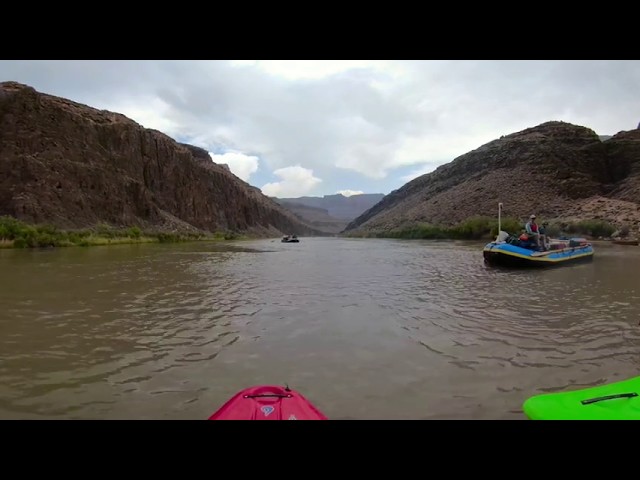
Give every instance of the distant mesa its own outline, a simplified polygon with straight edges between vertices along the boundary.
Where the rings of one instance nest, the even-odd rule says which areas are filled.
[[[304,222],[324,232],[334,234],[340,233],[346,227],[348,223],[356,218],[378,203],[383,198],[385,194],[364,194],[352,195],[347,197],[341,194],[336,194],[319,197],[312,197],[308,196],[293,198],[272,198],[277,202],[295,214]]]

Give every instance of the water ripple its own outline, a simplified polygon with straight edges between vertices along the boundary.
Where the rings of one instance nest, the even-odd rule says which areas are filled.
[[[481,244],[359,239],[304,239],[298,244],[283,244],[269,240],[245,242],[234,248],[208,244],[129,246],[37,252],[0,251],[0,263],[18,273],[0,278],[0,333],[0,418],[204,418],[236,391],[251,384],[287,382],[299,388],[332,418],[522,418],[520,407],[525,398],[536,393],[598,384],[638,375],[640,334],[639,251],[623,257],[617,249],[598,248],[594,263],[545,271],[512,271],[488,268],[481,260]]]

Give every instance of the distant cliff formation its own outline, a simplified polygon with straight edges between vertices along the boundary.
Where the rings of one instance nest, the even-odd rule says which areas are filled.
[[[384,198],[384,194],[365,194],[353,195],[348,197],[341,194],[334,195],[326,195],[322,197],[314,197],[306,196],[295,198],[276,198],[275,200],[282,204],[295,203],[321,209],[325,209],[330,216],[343,220],[353,220],[367,210]]]
[[[330,216],[327,210],[289,201],[283,202],[278,199],[274,199],[285,208],[290,211],[305,223],[325,233],[335,235],[343,231],[349,222],[348,220],[343,220]]]
[[[228,167],[215,164],[204,149],[179,143],[159,131],[144,128],[123,115],[93,108],[65,99],[40,93],[28,86],[13,82],[0,83],[0,215],[9,215],[30,223],[47,223],[63,228],[82,228],[104,223],[116,226],[137,226],[148,229],[178,231],[228,231],[260,235],[277,235],[292,233],[303,235],[321,234],[257,189],[244,182],[230,172]]]
[[[640,231],[640,130],[623,131],[602,141],[592,129],[563,122],[552,121],[494,140],[441,166],[433,172],[420,176],[393,192],[348,225],[345,232],[382,232],[419,223],[449,226],[476,215],[497,216],[497,204],[503,201],[503,215],[525,219],[533,212],[542,220],[573,221],[583,219],[600,219],[618,226],[626,225]]]
[[[277,202],[291,211],[308,224],[323,231],[330,233],[338,233],[344,229],[348,223],[356,218],[383,199],[385,194],[365,194],[353,195],[348,197],[341,194],[327,195],[321,197],[312,197],[308,196],[295,198],[272,198]]]

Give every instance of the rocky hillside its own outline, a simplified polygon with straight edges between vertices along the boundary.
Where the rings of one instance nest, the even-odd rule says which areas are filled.
[[[640,130],[623,131],[603,141],[591,129],[562,122],[548,122],[538,126],[502,137],[461,156],[431,172],[415,179],[388,195],[380,202],[348,225],[345,232],[381,232],[422,222],[436,225],[449,226],[473,216],[482,215],[497,217],[497,203],[503,202],[503,215],[525,220],[530,213],[537,213],[539,221],[573,221],[583,219],[601,219],[619,226],[627,225],[633,230],[640,231]]]
[[[260,235],[277,235],[293,233],[300,235],[321,234],[275,202],[231,173],[228,168],[214,164],[206,151],[197,147],[178,143],[161,132],[144,128],[123,115],[93,108],[65,99],[40,93],[30,87],[13,82],[0,83],[0,215],[10,215],[28,223],[47,223],[63,228],[82,228],[104,223],[116,226],[137,226],[148,229],[179,231],[230,231]]]

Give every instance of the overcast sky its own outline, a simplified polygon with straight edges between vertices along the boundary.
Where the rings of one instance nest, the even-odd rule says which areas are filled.
[[[640,61],[430,61],[312,60],[242,61],[12,61],[0,60],[0,81],[16,80],[43,92],[67,98],[97,108],[120,112],[147,128],[155,128],[180,141],[206,148],[216,163],[227,163],[236,175],[269,195],[278,197],[319,196],[340,192],[389,193],[408,181],[501,136],[556,119],[591,128],[601,136],[636,128],[640,121]]]

